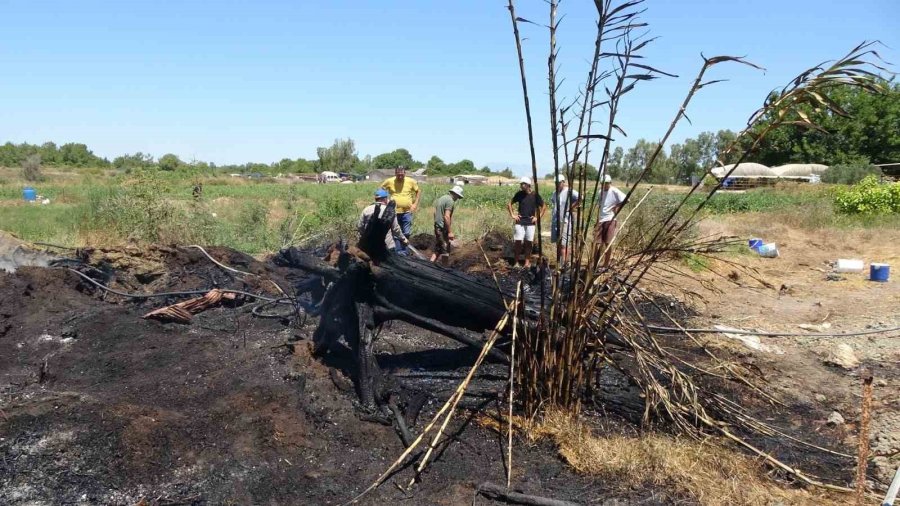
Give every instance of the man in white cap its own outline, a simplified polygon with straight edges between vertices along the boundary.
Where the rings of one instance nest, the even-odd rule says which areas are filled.
[[[611,248],[608,247],[614,240],[617,230],[617,221],[615,217],[620,210],[624,202],[626,195],[619,189],[611,185],[612,179],[608,174],[603,174],[602,189],[598,203],[600,210],[599,220],[596,226],[595,233],[600,245],[600,249],[598,253],[606,251],[603,257],[603,262],[602,266],[606,269],[609,265],[611,256]]]
[[[514,222],[514,265],[518,265],[520,256],[524,253],[524,267],[529,268],[530,264],[532,248],[537,220],[541,219],[546,211],[546,206],[542,198],[534,191],[531,179],[523,176],[520,181],[520,189],[507,205],[509,213]],[[517,204],[516,210],[512,207]]]
[[[550,202],[552,207],[551,230],[551,243],[560,243],[558,262],[565,262],[567,258],[568,248],[569,243],[572,233],[572,225],[571,218],[579,202],[579,195],[577,191],[569,189],[564,175],[560,174],[557,177],[557,182],[556,189],[551,196]]]
[[[440,258],[440,264],[446,267],[449,266],[449,257],[451,241],[455,238],[451,228],[452,222],[452,217],[456,201],[463,198],[463,188],[457,184],[446,193],[434,201],[434,220],[435,250],[431,257],[432,263]]]

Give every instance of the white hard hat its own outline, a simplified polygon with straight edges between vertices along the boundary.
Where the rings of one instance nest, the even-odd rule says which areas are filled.
[[[461,186],[457,185],[452,188],[449,191],[457,195],[458,197],[463,198],[463,189]]]
[[[559,174],[556,179],[556,182],[559,183],[565,182],[566,180],[565,176],[563,174]]]
[[[522,184],[526,184],[530,185],[532,184],[531,179],[527,176],[523,176],[522,178],[521,176],[520,183]]]
[[[611,183],[612,181],[612,179],[610,175],[608,174],[604,174],[602,181],[604,183]]]

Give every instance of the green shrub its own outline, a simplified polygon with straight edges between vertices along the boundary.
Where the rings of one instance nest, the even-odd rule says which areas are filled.
[[[80,216],[80,229],[86,231],[99,231],[119,239],[130,239],[143,242],[183,242],[203,239],[204,227],[184,226],[192,221],[192,214],[166,196],[171,192],[169,186],[155,174],[155,170],[136,170],[136,176],[116,186],[98,185],[88,187],[85,193],[85,199],[78,212]]]
[[[262,203],[255,201],[248,201],[243,204],[238,214],[236,222],[236,243],[241,245],[241,249],[255,252],[266,249],[269,237],[268,216],[268,208]]]
[[[851,187],[840,189],[835,192],[835,204],[839,212],[847,214],[877,214],[900,213],[900,183],[881,184],[876,176],[871,175],[866,177],[859,183]]]
[[[347,194],[337,192],[333,192],[320,197],[314,215],[315,219],[315,225],[319,227],[320,231],[325,238],[347,237],[355,233],[356,220],[360,211],[356,206],[353,197]]]
[[[821,176],[822,182],[836,184],[856,184],[868,176],[881,174],[880,169],[870,164],[866,161],[861,163],[850,163],[831,166]]]

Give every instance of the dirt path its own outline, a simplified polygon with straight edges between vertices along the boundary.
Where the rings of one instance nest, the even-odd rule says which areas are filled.
[[[900,283],[895,279],[887,283],[868,282],[868,272],[830,276],[832,263],[838,258],[857,258],[900,266],[900,232],[889,230],[859,230],[810,232],[788,227],[766,216],[736,218],[702,223],[703,232],[763,237],[778,243],[781,255],[773,260],[752,255],[740,255],[732,259],[754,270],[755,274],[720,263],[714,266],[722,274],[734,273],[729,280],[708,274],[696,274],[706,284],[688,279],[678,282],[703,297],[691,299],[690,304],[698,314],[689,323],[695,327],[709,327],[720,324],[742,329],[779,332],[813,333],[831,332],[842,333],[900,327]],[[773,389],[811,415],[814,432],[827,434],[843,443],[844,451],[856,452],[861,390],[861,369],[869,369],[876,377],[871,442],[874,454],[885,455],[874,459],[873,474],[885,488],[900,461],[900,332],[854,337],[762,337],[759,342],[772,351],[755,350],[720,335],[705,336],[710,343],[740,356],[742,361],[760,368]],[[834,412],[840,412],[846,423],[829,426],[826,419]],[[799,325],[813,325],[805,330]]]

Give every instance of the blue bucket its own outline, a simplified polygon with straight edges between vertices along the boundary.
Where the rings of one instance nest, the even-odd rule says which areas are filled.
[[[890,267],[888,264],[880,263],[871,263],[870,266],[870,280],[880,282],[887,282],[889,278],[890,272]]]
[[[748,240],[748,246],[754,251],[758,252],[759,248],[763,244],[763,240],[758,238],[752,238]]]
[[[22,192],[24,200],[29,201],[35,201],[37,196],[36,191],[36,190],[30,187],[25,187]]]

